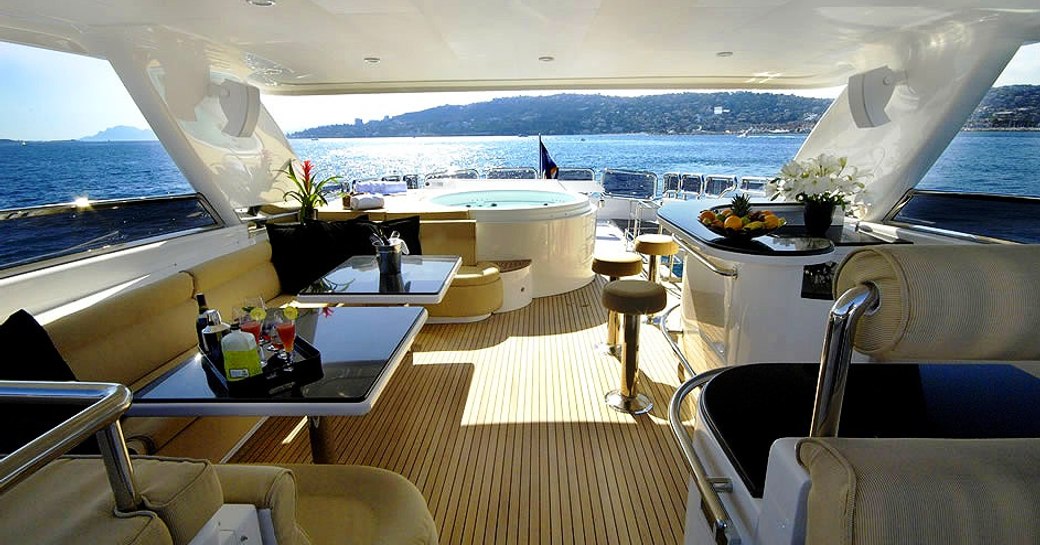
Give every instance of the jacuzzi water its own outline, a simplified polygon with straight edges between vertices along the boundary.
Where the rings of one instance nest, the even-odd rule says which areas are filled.
[[[498,190],[466,191],[442,195],[431,198],[430,202],[441,205],[474,208],[520,209],[571,203],[576,201],[577,197],[566,193],[552,191],[524,190]]]

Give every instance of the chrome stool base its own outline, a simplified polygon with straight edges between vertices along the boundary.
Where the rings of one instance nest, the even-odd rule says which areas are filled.
[[[611,344],[604,342],[594,344],[594,353],[606,356],[611,356],[616,358],[620,358],[622,346],[618,344]]]
[[[643,394],[637,394],[631,397],[624,396],[619,389],[610,391],[606,394],[604,399],[606,404],[611,408],[619,412],[635,415],[640,415],[649,412],[653,407],[653,402],[649,397]]]

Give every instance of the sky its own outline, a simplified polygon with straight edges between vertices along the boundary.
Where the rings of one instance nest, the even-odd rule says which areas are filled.
[[[106,61],[0,42],[0,73],[3,77],[0,87],[0,139],[31,140],[52,140],[73,139],[92,135],[112,126],[125,125],[147,129],[146,122],[113,70]],[[490,100],[497,97],[525,95],[532,96],[556,94],[560,91],[539,92],[473,92],[361,95],[332,95],[301,97],[264,96],[263,102],[284,131],[291,132],[315,126],[354,122],[356,117],[368,121],[448,104],[460,105]],[[1026,83],[1040,85],[1040,43],[1022,47],[997,81],[996,86]],[[837,97],[841,87],[825,89],[790,91],[798,95],[831,98]],[[594,92],[624,96],[636,96],[674,91],[642,91]]]

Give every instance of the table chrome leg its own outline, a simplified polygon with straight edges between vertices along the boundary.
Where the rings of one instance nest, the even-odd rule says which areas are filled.
[[[337,462],[337,456],[333,437],[331,437],[328,430],[329,426],[327,422],[322,423],[322,417],[316,416],[308,416],[309,432],[309,437],[313,462],[317,464],[332,464]]]

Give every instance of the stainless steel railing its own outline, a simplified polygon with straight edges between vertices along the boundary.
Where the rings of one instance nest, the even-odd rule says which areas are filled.
[[[13,487],[51,461],[67,452],[92,434],[96,434],[102,457],[115,498],[117,511],[125,512],[138,510],[142,503],[135,481],[133,468],[118,419],[131,405],[132,393],[126,386],[118,384],[78,382],[26,382],[0,381],[0,400],[11,403],[81,404],[90,402],[88,406],[67,420],[0,460],[0,494]]]
[[[684,426],[681,414],[682,403],[688,395],[725,369],[718,367],[695,376],[681,385],[672,398],[669,405],[668,420],[674,435],[692,472],[695,485],[700,495],[702,512],[708,524],[715,542],[721,545],[739,545],[741,540],[718,493],[732,491],[732,483],[727,479],[712,478],[708,476],[701,461],[694,448],[692,441]]]
[[[668,319],[673,311],[681,307],[681,302],[666,310],[661,316],[658,325],[660,331],[664,337],[689,376],[693,377],[698,375],[687,358],[686,358],[677,342],[673,339],[667,327]]]
[[[821,356],[821,363],[815,397],[813,417],[809,433],[810,437],[833,437],[837,436],[847,377],[853,349],[853,335],[860,317],[876,308],[879,302],[879,293],[876,286],[871,283],[854,287],[845,292],[837,299],[829,312]]]
[[[706,258],[689,244],[677,236],[672,236],[677,243],[685,252],[693,257],[700,263],[710,271],[720,276],[729,277],[738,277],[738,271],[734,269],[726,269],[719,267]]]

